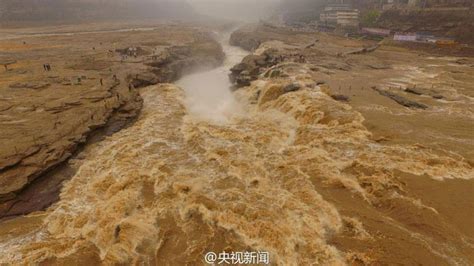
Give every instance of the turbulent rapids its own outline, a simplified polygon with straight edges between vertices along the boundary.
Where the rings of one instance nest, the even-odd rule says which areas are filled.
[[[335,101],[326,92],[327,88],[316,84],[303,64],[284,63],[267,70],[280,73],[278,78],[263,78],[234,93],[227,91],[228,81],[222,77],[230,66],[241,60],[245,53],[225,46],[229,61],[221,68],[185,77],[175,85],[167,84],[149,87],[143,90],[144,108],[137,122],[88,150],[76,175],[65,184],[59,201],[46,211],[26,216],[35,228],[24,233],[18,232],[0,240],[0,263],[18,264],[44,262],[63,264],[82,262],[112,264],[117,263],[155,265],[187,265],[204,264],[203,255],[210,251],[269,251],[271,263],[282,265],[342,265],[356,257],[363,262],[366,255],[343,251],[333,237],[349,235],[362,241],[375,241],[360,219],[377,220],[391,230],[451,263],[467,264],[463,258],[473,246],[469,239],[459,240],[459,235],[444,224],[435,209],[405,191],[397,175],[428,176],[436,180],[473,178],[471,167],[457,155],[432,151],[420,146],[384,145],[371,140],[371,134],[363,124],[364,118],[347,104]],[[432,222],[434,230],[444,230],[443,240],[413,232],[391,216],[391,212],[398,212],[398,216],[408,220],[416,213]],[[352,204],[363,204],[364,214],[359,217],[350,211]],[[286,90],[288,83],[300,86],[295,92]],[[332,194],[322,190],[333,190]]]

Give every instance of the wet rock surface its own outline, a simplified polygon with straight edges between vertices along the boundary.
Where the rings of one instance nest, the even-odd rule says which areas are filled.
[[[345,95],[337,94],[335,95],[331,95],[331,96],[334,100],[343,102],[347,102],[349,101],[349,97]]]
[[[245,57],[242,62],[231,68],[231,72],[230,76],[231,82],[235,84],[237,88],[250,85],[252,81],[256,80],[266,69],[279,63],[283,61],[283,59],[278,53],[275,49],[269,49],[258,55],[250,55]]]
[[[230,44],[236,46],[238,46],[248,51],[252,51],[258,48],[263,41],[264,40],[262,40],[258,38],[252,38],[247,34],[241,30],[240,30],[233,32],[230,38]]]
[[[385,96],[393,100],[399,104],[405,107],[411,108],[422,109],[426,109],[429,107],[427,106],[411,100],[409,100],[401,96],[386,90],[383,90],[375,88],[373,89],[378,92],[380,95]]]

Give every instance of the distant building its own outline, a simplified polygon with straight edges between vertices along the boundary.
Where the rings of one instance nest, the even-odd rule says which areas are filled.
[[[343,27],[358,27],[359,25],[359,11],[355,9],[348,11],[338,11],[337,14],[337,25],[339,25]]]
[[[339,3],[334,4],[328,4],[320,14],[320,20],[321,24],[326,25],[331,25],[345,27],[359,27],[359,11],[356,9],[352,9],[349,4]]]

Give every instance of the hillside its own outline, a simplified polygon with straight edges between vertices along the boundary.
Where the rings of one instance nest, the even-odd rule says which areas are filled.
[[[377,22],[378,26],[396,31],[407,32],[429,32],[439,36],[444,36],[453,38],[463,43],[474,43],[474,15],[472,10],[466,9],[427,9],[423,10],[390,10],[383,13]]]

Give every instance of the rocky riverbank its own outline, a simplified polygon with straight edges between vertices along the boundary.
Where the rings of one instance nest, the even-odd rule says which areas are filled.
[[[263,112],[275,109],[294,118],[298,124],[290,142],[294,145],[281,152],[288,158],[279,166],[283,172],[294,166],[298,170],[287,177],[294,182],[294,176],[303,176],[312,183],[311,192],[317,191],[341,216],[340,224],[331,219],[330,232],[316,247],[324,247],[324,255],[315,256],[320,264],[327,264],[334,260],[356,265],[388,264],[467,265],[474,261],[472,250],[474,231],[468,228],[474,213],[471,196],[474,191],[474,166],[472,128],[473,122],[472,77],[474,70],[467,62],[472,62],[472,58],[442,58],[372,42],[348,39],[321,33],[305,34],[261,25],[243,28],[233,35],[233,43],[255,52],[232,69],[231,78],[238,89],[235,93],[240,99],[248,99],[251,108]],[[314,249],[305,249],[297,244],[292,252],[298,253],[298,264],[302,264]],[[339,251],[331,255],[332,247]]]
[[[96,142],[129,125],[139,114],[143,103],[138,88],[158,83],[174,81],[183,74],[195,69],[217,66],[223,61],[223,54],[220,45],[210,36],[209,32],[183,27],[162,25],[152,30],[139,30],[131,32],[114,31],[105,33],[64,34],[17,38],[0,42],[0,61],[15,61],[0,72],[0,117],[2,146],[0,150],[0,218],[23,214],[43,209],[56,200],[63,181],[71,176],[80,163],[80,150],[86,148],[85,144]],[[51,70],[45,69],[45,64],[50,66]]]
[[[473,123],[472,114],[473,81],[472,76],[474,59],[470,57],[440,57],[429,54],[378,43],[372,41],[351,39],[324,33],[309,33],[293,31],[283,28],[271,27],[267,25],[251,25],[236,31],[231,38],[233,44],[257,52],[244,59],[242,63],[232,69],[231,78],[237,87],[245,86],[263,75],[268,74],[267,70],[280,62],[290,62],[305,65],[312,70],[311,75],[318,84],[326,84],[335,98],[346,100],[366,118],[365,124],[372,130],[377,138],[396,142],[415,143],[443,149],[454,149],[470,161],[474,160],[473,145],[469,126]],[[422,90],[423,94],[411,93],[410,87]],[[419,128],[415,131],[410,130],[415,123]]]

